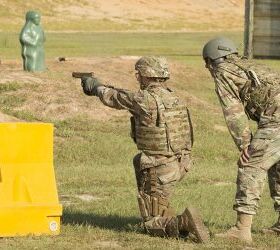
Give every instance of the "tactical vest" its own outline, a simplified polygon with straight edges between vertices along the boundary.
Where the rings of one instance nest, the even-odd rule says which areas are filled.
[[[249,79],[245,85],[240,91],[240,97],[244,105],[247,115],[252,119],[258,122],[262,113],[269,105],[273,104],[273,97],[280,93],[280,74],[265,66],[257,64],[249,60],[245,59],[238,59],[232,60],[230,59],[226,61],[235,65],[245,72],[248,78]]]
[[[132,117],[132,136],[136,144],[138,149],[152,155],[159,154],[169,156],[176,154],[180,154],[184,149],[191,150],[193,142],[193,135],[192,126],[188,109],[183,103],[181,103],[177,96],[174,95],[172,91],[163,88],[156,93],[152,90],[144,90],[147,94],[152,96],[157,106],[157,123],[150,126],[143,126],[141,122],[142,117]]]

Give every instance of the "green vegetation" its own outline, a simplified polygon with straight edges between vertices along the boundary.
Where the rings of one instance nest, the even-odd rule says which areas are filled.
[[[6,239],[0,240],[0,249],[114,249],[118,248],[137,249],[245,249],[245,244],[214,239],[206,245],[196,245],[190,241],[161,239],[145,235],[141,227],[136,199],[136,186],[132,163],[132,159],[137,151],[129,136],[128,116],[115,117],[106,122],[97,121],[88,116],[81,115],[63,120],[42,119],[51,122],[55,123],[55,161],[57,182],[60,199],[64,206],[61,235],[57,237],[30,237]],[[194,165],[192,170],[176,188],[173,203],[179,214],[190,203],[200,208],[206,223],[213,234],[228,229],[235,221],[235,214],[232,208],[235,193],[236,163],[238,153],[226,128],[220,108],[214,92],[214,85],[200,57],[201,48],[205,41],[217,34],[203,33],[144,34],[106,33],[91,33],[89,34],[48,34],[47,53],[48,57],[62,56],[104,56],[156,54],[165,55],[180,64],[186,65],[192,74],[176,80],[176,88],[189,103],[195,131],[195,142],[193,151]],[[266,185],[259,212],[254,221],[254,248],[263,249],[275,249],[279,247],[279,238],[262,236],[260,232],[261,228],[271,225],[276,218]],[[8,113],[28,121],[43,120],[26,110],[17,110],[17,101],[4,100],[13,93],[14,98],[22,98],[9,86],[7,91],[1,91],[0,108],[7,107]],[[2,34],[0,36],[0,54],[6,58],[18,57],[17,34]],[[237,42],[241,42],[241,33],[229,34]],[[90,195],[93,199],[87,202],[81,198],[85,194]],[[35,91],[33,86],[27,86],[28,91]],[[279,61],[273,61],[273,65],[280,65]]]
[[[20,106],[20,105],[24,103],[26,99],[24,96],[20,95],[15,95],[15,91],[21,88],[20,84],[17,82],[7,82],[9,83],[1,84],[0,85],[0,110],[3,112],[9,114],[7,113],[13,112],[13,109]],[[11,93],[12,91],[12,95]]]
[[[167,56],[180,58],[188,63],[193,63],[197,61],[194,57],[190,61],[186,60],[186,56],[199,56],[200,61],[201,49],[205,42],[211,38],[221,35],[226,35],[236,41],[242,52],[241,39],[242,41],[241,34],[237,32],[235,33],[164,33],[112,33],[96,32],[94,33],[47,33],[46,36],[47,40],[45,45],[46,51],[46,57],[51,58],[61,56],[71,57],[78,56],[85,56],[89,57],[96,56],[104,56],[135,55],[139,55],[158,54]],[[18,39],[18,33],[0,33],[0,57],[5,59],[20,58],[20,45]]]
[[[16,82],[8,82],[10,83],[1,84],[0,87],[0,94],[4,92],[15,91],[20,88],[20,85]]]

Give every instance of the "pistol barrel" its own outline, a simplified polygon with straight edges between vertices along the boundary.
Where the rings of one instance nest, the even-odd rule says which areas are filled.
[[[72,77],[76,78],[89,77],[93,77],[94,76],[94,72],[72,72]]]

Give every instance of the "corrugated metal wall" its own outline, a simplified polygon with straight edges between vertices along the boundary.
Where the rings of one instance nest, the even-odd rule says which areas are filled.
[[[245,19],[246,21],[245,26],[245,54],[257,58],[280,58],[280,0],[246,0],[246,8]],[[246,34],[246,33],[253,33],[251,34]]]

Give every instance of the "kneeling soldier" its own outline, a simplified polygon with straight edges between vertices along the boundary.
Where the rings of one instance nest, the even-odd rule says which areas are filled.
[[[182,215],[176,216],[170,205],[171,192],[176,183],[182,179],[188,170],[190,163],[190,153],[192,145],[192,130],[190,118],[187,107],[170,89],[166,87],[166,80],[169,79],[169,72],[167,63],[165,58],[149,56],[140,58],[136,63],[135,67],[137,80],[140,84],[140,90],[135,93],[127,90],[119,89],[104,85],[95,77],[82,78],[82,86],[85,94],[89,95],[98,96],[104,105],[117,109],[126,109],[132,114],[131,121],[131,135],[138,148],[141,152],[135,156],[133,161],[138,189],[138,200],[140,212],[143,219],[145,228],[148,233],[155,236],[172,237],[178,237],[180,233],[191,233],[196,237],[198,242],[206,242],[209,238],[209,234],[203,223],[200,215],[196,209],[191,207],[187,208]]]

